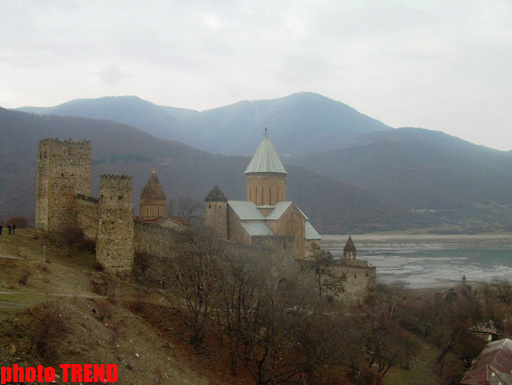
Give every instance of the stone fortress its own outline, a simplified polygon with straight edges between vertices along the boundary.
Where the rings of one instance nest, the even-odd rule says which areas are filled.
[[[39,142],[36,196],[36,230],[50,232],[65,232],[77,227],[87,238],[96,242],[96,259],[107,273],[121,276],[131,274],[136,253],[164,257],[169,256],[174,248],[177,232],[186,228],[187,224],[182,218],[168,217],[166,211],[166,197],[154,169],[140,197],[139,217],[134,217],[132,179],[129,175],[100,175],[99,198],[91,197],[91,141],[81,141],[46,139]],[[229,201],[216,185],[205,198],[205,224],[216,236],[225,240],[232,245],[239,245],[252,252],[280,249],[284,257],[299,261],[309,259],[312,244],[320,245],[321,238],[304,213],[292,202],[286,200],[286,172],[265,130],[264,138],[246,170],[247,201]],[[347,299],[356,299],[360,297],[375,285],[376,277],[375,267],[368,266],[366,261],[357,260],[355,247],[350,237],[341,258],[334,261],[333,266],[346,277],[345,290]]]

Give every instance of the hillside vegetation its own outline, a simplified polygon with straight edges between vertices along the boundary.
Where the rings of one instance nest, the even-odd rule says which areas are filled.
[[[81,118],[38,115],[0,109],[0,176],[4,182],[0,186],[0,193],[3,198],[0,202],[1,216],[22,215],[32,218],[35,208],[36,167],[38,140],[50,137],[79,140],[87,139],[92,141],[92,168],[93,195],[98,196],[99,175],[105,173],[133,175],[134,210],[138,213],[138,198],[151,172],[151,168],[155,167],[167,197],[176,201],[183,196],[190,196],[202,205],[203,200],[214,185],[218,185],[229,199],[245,199],[245,178],[244,171],[251,158],[246,157],[214,155],[177,142],[157,138],[132,127],[108,121]],[[368,229],[394,228],[414,225],[422,221],[421,216],[412,214],[396,202],[311,171],[290,166],[287,170],[287,198],[298,204],[319,231],[332,233]],[[252,144],[257,148],[259,141]]]
[[[10,236],[4,231],[0,238],[0,366],[7,367],[17,364],[24,367],[38,365],[53,366],[59,375],[59,363],[98,363],[118,365],[120,384],[180,384],[226,384],[217,373],[212,374],[208,369],[208,364],[192,352],[185,342],[180,339],[179,328],[172,334],[154,325],[144,317],[144,305],[159,307],[159,300],[148,290],[135,285],[108,277],[94,269],[94,255],[86,251],[73,249],[70,257],[67,253],[68,249],[57,240],[26,230],[17,230],[17,235]],[[48,263],[42,264],[42,242],[47,242],[46,255]],[[140,304],[137,298],[146,298],[145,304]]]
[[[506,319],[512,299],[510,281],[495,281],[476,290],[464,284],[450,290],[419,295],[399,285],[389,286],[380,285],[366,297],[364,303],[348,307],[328,299],[336,291],[331,280],[341,278],[328,272],[330,254],[316,249],[312,263],[296,270],[278,261],[279,253],[260,253],[255,256],[224,253],[219,243],[199,231],[185,234],[172,257],[160,260],[160,265],[142,264],[139,255],[135,275],[119,280],[95,270],[93,253],[66,247],[56,237],[21,229],[14,235],[1,235],[0,243],[0,366],[10,366],[15,363],[24,367],[40,364],[57,367],[61,363],[106,363],[119,365],[119,383],[130,385],[135,384],[299,384],[390,385],[400,383],[412,385],[455,385],[486,343],[473,333],[475,326],[491,320],[496,327],[496,334],[509,337],[512,330]],[[157,278],[158,285],[142,278],[140,270]],[[46,242],[46,264],[42,261],[41,242]],[[279,278],[285,270],[289,280],[283,281]]]
[[[362,189],[366,200],[368,191],[394,201],[389,208],[398,204],[423,215],[415,216],[391,215],[383,228],[378,206],[359,217],[361,204],[348,197],[345,201],[350,203],[351,211],[335,212],[323,211],[321,231],[338,232],[341,213],[345,222],[357,222],[357,227],[348,226],[348,231],[396,228],[396,223],[412,227],[448,225],[462,232],[505,230],[512,228],[512,153],[485,148],[439,132],[416,128],[394,129],[351,108],[344,104],[314,93],[303,92],[272,100],[244,101],[202,112],[172,107],[158,106],[135,97],[109,97],[97,99],[77,100],[49,108],[28,107],[22,110],[38,113],[81,116],[108,119],[131,125],[159,137],[175,139],[213,153],[252,155],[261,139],[263,127],[268,127],[272,141],[286,165],[296,165],[326,176]],[[362,222],[367,223],[370,216],[375,216],[378,226],[359,226]],[[335,206],[340,204],[333,194],[322,202]],[[325,186],[319,185],[318,191],[325,191]],[[317,214],[312,211],[307,211],[313,217]],[[316,210],[323,210],[317,202]],[[298,178],[306,175],[303,170]]]

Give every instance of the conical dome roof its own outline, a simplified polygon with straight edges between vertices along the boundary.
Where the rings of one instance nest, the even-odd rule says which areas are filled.
[[[356,249],[353,241],[350,235],[349,237],[344,248],[344,251],[347,252],[351,252],[356,251]]]
[[[224,194],[216,184],[206,197],[205,200],[207,202],[226,202],[228,201],[225,195]]]
[[[245,174],[254,173],[278,173],[285,174],[287,173],[283,165],[280,160],[278,155],[274,147],[271,142],[267,133],[265,129],[265,135],[250,163],[245,171]]]
[[[166,201],[166,196],[164,192],[157,176],[154,169],[141,193],[140,197],[140,201],[153,201],[151,202],[160,201]]]

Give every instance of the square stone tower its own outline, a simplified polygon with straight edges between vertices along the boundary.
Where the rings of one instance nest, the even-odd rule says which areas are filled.
[[[134,258],[134,238],[132,177],[125,175],[101,175],[100,182],[99,213],[100,213],[96,251],[96,261],[100,263],[104,268],[106,272],[116,275],[124,275],[129,273],[132,269]]]
[[[57,139],[46,139],[39,142],[36,195],[36,230],[47,231],[64,231],[75,223],[75,194],[81,194],[87,196],[91,196],[91,142],[86,140],[77,142],[70,140],[61,141]]]

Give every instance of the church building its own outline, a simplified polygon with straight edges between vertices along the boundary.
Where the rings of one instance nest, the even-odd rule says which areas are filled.
[[[224,239],[250,245],[271,243],[283,245],[291,242],[294,249],[294,255],[296,260],[307,259],[309,254],[312,243],[320,244],[321,238],[309,221],[307,216],[292,202],[286,200],[286,171],[265,129],[264,137],[250,163],[245,171],[246,179],[246,201],[228,200],[220,189],[216,185],[205,198],[205,224],[213,230],[216,235]]]
[[[165,194],[154,168],[147,182],[140,195],[139,212],[139,217],[135,217],[136,220],[161,226],[181,230],[187,227],[188,223],[183,217],[167,216],[167,200]]]

